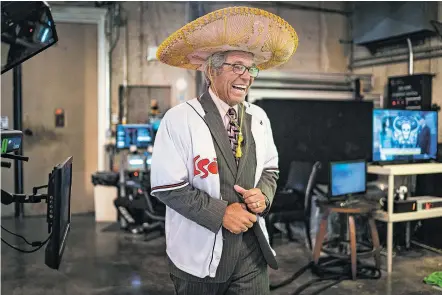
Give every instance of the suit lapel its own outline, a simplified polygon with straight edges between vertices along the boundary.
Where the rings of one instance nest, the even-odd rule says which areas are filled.
[[[251,140],[252,133],[251,132],[251,122],[252,116],[244,111],[244,123],[242,127],[242,131],[244,135],[244,146],[242,146],[242,157],[241,157],[239,162],[237,176],[236,178],[237,182],[246,166],[248,157],[249,155],[249,151],[250,145],[252,141]],[[245,108],[244,104],[241,106]]]
[[[219,147],[226,162],[233,175],[236,176],[237,172],[237,167],[228,137],[227,131],[224,127],[224,125],[218,110],[210,95],[207,90],[201,97],[200,101],[203,108],[206,113],[204,118],[211,131],[213,137],[216,143]]]

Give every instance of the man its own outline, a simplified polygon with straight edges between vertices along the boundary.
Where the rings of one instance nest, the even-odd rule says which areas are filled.
[[[160,113],[158,102],[156,99],[152,99],[150,103],[150,107],[149,116],[152,118],[154,118],[161,114]]]
[[[199,97],[170,109],[163,118],[155,141],[151,170],[152,194],[166,205],[166,239],[171,278],[177,294],[235,294],[252,295],[269,294],[269,283],[267,266],[277,269],[275,254],[269,244],[264,218],[270,207],[274,196],[278,174],[278,155],[273,140],[269,119],[263,110],[244,101],[249,89],[261,69],[266,69],[286,62],[295,52],[298,41],[294,29],[279,17],[262,10],[244,7],[234,7],[213,12],[187,25],[170,36],[159,48],[157,55],[160,61],[173,66],[204,71],[209,89]]]
[[[428,155],[430,154],[430,150],[431,144],[430,145],[431,138],[431,134],[430,129],[426,124],[426,122],[425,117],[421,117],[419,121],[420,129],[417,138],[417,145],[421,150],[421,154],[425,154]]]

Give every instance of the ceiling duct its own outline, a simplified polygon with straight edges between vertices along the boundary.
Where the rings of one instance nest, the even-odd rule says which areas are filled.
[[[288,89],[295,90],[316,91],[341,92],[352,92],[354,88],[354,80],[359,79],[362,83],[364,92],[370,92],[372,89],[372,74],[356,74],[334,73],[306,73],[292,72],[270,71],[261,71],[252,88],[257,89],[269,88],[276,89]]]
[[[248,100],[251,102],[261,99],[269,98],[298,99],[319,99],[348,100],[355,99],[354,95],[355,91],[355,81],[359,80],[364,99],[374,102],[375,107],[382,107],[382,99],[380,95],[370,93],[373,88],[372,74],[357,74],[335,73],[306,73],[292,72],[270,71],[262,71],[254,82],[248,94]]]
[[[407,37],[415,44],[419,44],[426,38],[436,35],[435,29],[431,22],[437,19],[438,15],[438,2],[429,2],[425,1],[413,2],[405,2],[400,1],[396,2],[360,2],[354,4],[354,10],[352,16],[352,27],[354,44],[364,46],[368,48],[372,54],[383,48],[396,46],[407,47]]]

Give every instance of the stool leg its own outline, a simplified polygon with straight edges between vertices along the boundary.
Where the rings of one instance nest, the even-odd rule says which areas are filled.
[[[374,219],[370,217],[369,220],[369,224],[371,232],[373,243],[375,258],[375,265],[377,269],[380,269],[381,260],[380,259],[380,244],[379,237],[376,225]]]
[[[357,258],[356,243],[356,239],[355,224],[354,217],[351,215],[348,216],[349,226],[350,245],[351,253],[351,259],[352,279],[356,281],[357,271]]]
[[[326,210],[323,215],[320,223],[320,227],[318,232],[317,233],[316,238],[313,255],[313,260],[316,265],[318,263],[323,244],[327,229],[328,218],[329,212],[330,211]]]

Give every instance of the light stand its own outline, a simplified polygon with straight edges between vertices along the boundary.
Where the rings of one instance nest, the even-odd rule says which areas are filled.
[[[13,68],[13,108],[14,114],[13,119],[13,126],[14,130],[22,130],[23,121],[22,117],[23,113],[22,92],[22,65],[20,64]],[[23,163],[18,159],[15,160],[14,178],[15,192],[18,193],[23,193],[24,189],[23,170]],[[24,209],[23,204],[15,203],[15,217],[19,218],[24,216]],[[21,142],[19,153],[22,154],[23,148],[23,142]]]

